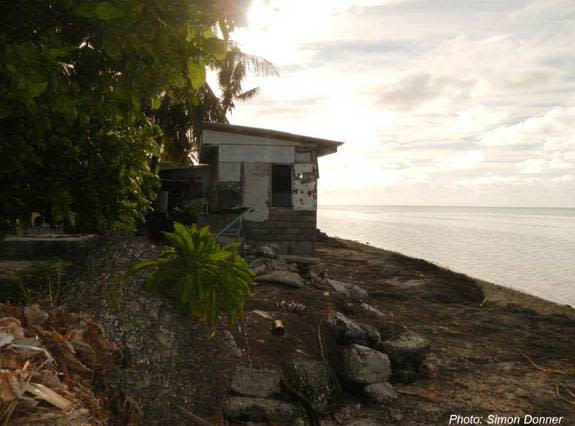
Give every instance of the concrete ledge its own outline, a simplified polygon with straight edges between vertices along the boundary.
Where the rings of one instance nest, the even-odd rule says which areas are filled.
[[[97,235],[61,235],[56,236],[7,236],[4,240],[0,242],[0,259],[16,259],[39,260],[46,260],[56,258],[72,258],[82,256],[86,251],[89,245],[95,241],[98,237]]]

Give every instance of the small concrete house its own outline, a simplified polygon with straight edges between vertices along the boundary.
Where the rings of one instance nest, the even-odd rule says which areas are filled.
[[[315,249],[317,206],[317,188],[319,176],[318,157],[335,153],[342,142],[321,139],[264,129],[225,124],[206,123],[203,127],[200,148],[200,162],[210,165],[210,191],[217,210],[238,207],[250,208],[243,216],[242,234],[246,239],[264,242],[275,242],[284,253],[312,254]]]
[[[228,229],[234,229],[244,239],[277,244],[283,253],[313,254],[315,248],[317,211],[318,157],[335,153],[342,142],[321,139],[264,129],[225,124],[204,123],[200,142],[199,165],[168,168],[161,170],[162,188],[159,198],[165,206],[158,211],[171,211],[170,207],[189,200],[200,202],[203,213],[200,218],[200,225],[207,224],[220,235]]]

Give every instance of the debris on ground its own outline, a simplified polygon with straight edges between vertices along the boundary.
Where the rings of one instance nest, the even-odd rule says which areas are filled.
[[[93,256],[84,275],[78,275],[65,301],[75,309],[86,311],[105,328],[107,337],[122,349],[122,356],[109,376],[99,365],[101,349],[91,350],[76,341],[83,341],[92,346],[89,336],[40,306],[2,307],[0,318],[11,318],[0,324],[0,417],[12,411],[9,401],[19,400],[11,415],[60,413],[69,424],[97,424],[116,419],[114,425],[231,425],[265,424],[347,426],[445,424],[452,412],[551,415],[573,415],[572,397],[574,321],[560,316],[542,316],[520,308],[507,309],[488,303],[477,281],[419,260],[331,237],[318,244],[317,257],[282,255],[276,245],[247,242],[241,249],[255,276],[254,297],[246,301],[245,318],[231,326],[223,319],[214,330],[176,311],[175,306],[142,288],[142,277],[125,273],[134,262],[156,257],[161,250],[143,239],[131,238],[112,241]],[[28,358],[23,360],[11,355],[18,343],[38,348],[23,351]],[[31,382],[24,389],[11,386],[8,376]],[[277,280],[261,280],[266,276],[294,279],[296,287]],[[40,366],[41,376],[28,374],[51,357],[55,362]],[[282,333],[275,333],[274,324],[281,324]],[[66,313],[74,321],[82,315]],[[101,385],[112,392],[98,393]],[[46,336],[40,330],[58,334]],[[75,412],[80,421],[70,419]]]
[[[45,310],[37,304],[18,306],[0,304],[0,424],[41,425],[49,424],[100,425],[111,419],[105,396],[95,391],[94,383],[105,381],[120,354],[119,348],[107,339],[101,326],[87,315],[71,313],[65,305]]]

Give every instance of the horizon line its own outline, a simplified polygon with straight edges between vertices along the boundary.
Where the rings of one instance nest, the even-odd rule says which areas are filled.
[[[352,204],[318,203],[318,207],[326,206],[327,207],[331,206],[362,207],[435,207],[468,208],[512,208],[517,209],[521,208],[526,209],[575,209],[575,206],[509,206],[487,205],[447,205],[425,204]]]

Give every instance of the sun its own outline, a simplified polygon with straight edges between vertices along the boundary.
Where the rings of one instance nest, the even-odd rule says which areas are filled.
[[[238,28],[232,35],[232,39],[241,45],[242,49],[249,53],[258,55],[279,64],[292,62],[298,59],[298,54],[301,50],[302,45],[314,42],[328,34],[330,17],[333,11],[333,5],[328,5],[325,1],[313,0],[253,0],[248,13],[248,27]]]
[[[277,13],[277,10],[272,7],[269,2],[264,1],[260,0],[253,0],[250,8],[247,14],[248,20],[248,26],[253,29],[267,30],[267,29],[272,22],[274,18],[274,9]]]

